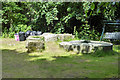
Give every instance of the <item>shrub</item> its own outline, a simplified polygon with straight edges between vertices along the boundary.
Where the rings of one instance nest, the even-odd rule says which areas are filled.
[[[91,40],[99,40],[100,39],[99,36],[100,35],[99,32],[96,32],[95,29],[90,30],[90,25],[86,24],[85,25],[83,24],[81,28],[81,32],[79,32],[79,37],[80,39]]]
[[[3,30],[2,36],[3,38],[10,37],[8,38],[13,38],[15,33],[19,33],[20,31],[25,32],[29,30],[31,30],[31,26],[23,25],[24,24],[20,24],[17,26],[13,26],[8,29],[5,27]]]

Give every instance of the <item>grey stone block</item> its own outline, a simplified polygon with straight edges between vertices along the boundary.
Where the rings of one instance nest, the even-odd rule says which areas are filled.
[[[45,44],[44,37],[42,36],[29,36],[27,39],[26,47],[28,50],[28,52],[40,52],[45,49]]]
[[[91,53],[96,51],[97,50],[104,50],[102,51],[112,50],[113,44],[111,43],[100,41],[91,41],[87,43],[84,42],[84,40],[79,40],[81,41],[74,41],[66,42],[62,42],[58,45],[68,51],[74,51],[78,53]]]
[[[75,38],[74,37],[74,35],[70,34],[57,34],[47,33],[43,33],[42,36],[44,36],[45,40],[45,42],[56,41],[63,41],[67,40]]]
[[[61,41],[70,40],[68,39],[73,39],[75,36],[71,34],[55,34],[57,35],[57,39]]]
[[[113,39],[120,40],[120,32],[110,32],[112,33],[108,32],[104,34],[106,35],[102,38],[107,39]]]

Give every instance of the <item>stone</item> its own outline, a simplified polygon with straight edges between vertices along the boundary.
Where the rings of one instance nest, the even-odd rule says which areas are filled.
[[[46,33],[41,34],[43,35],[34,36],[30,36],[27,38],[27,42],[26,47],[28,50],[28,52],[41,51],[45,49],[45,42],[56,41],[61,40],[62,41],[70,39],[73,39],[75,37],[71,34],[58,34]],[[69,45],[67,45],[63,48],[67,48],[65,49],[69,51],[70,49],[71,51],[72,44],[69,48]]]
[[[63,41],[67,40],[75,38],[74,37],[74,35],[70,34],[57,34],[47,33],[43,33],[42,36],[44,36],[45,40],[45,42],[56,41]]]
[[[107,39],[113,39],[120,40],[120,32],[106,32],[104,37],[102,38]]]
[[[62,42],[58,45],[68,51],[73,51],[79,53],[91,53],[96,51],[97,50],[104,50],[102,51],[112,50],[113,44],[111,43],[100,41],[91,41],[87,42],[83,40],[76,40],[76,41]]]
[[[57,35],[56,34],[48,33],[43,33],[42,36],[44,36],[45,40],[45,42],[56,41],[57,41]]]
[[[59,45],[59,46],[64,48],[65,50],[70,51],[72,47],[72,44],[68,42],[61,42]]]
[[[57,39],[61,41],[65,41],[71,39],[75,38],[74,37],[74,35],[70,34],[57,34]]]
[[[40,52],[44,50],[45,48],[45,44],[44,37],[42,36],[29,36],[27,39],[26,48],[28,49],[27,52]]]

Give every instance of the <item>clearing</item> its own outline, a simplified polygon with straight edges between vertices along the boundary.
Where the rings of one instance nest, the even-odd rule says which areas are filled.
[[[110,55],[103,57],[96,57],[89,55],[84,55],[80,54],[78,55],[73,52],[67,52],[63,49],[59,48],[58,42],[52,42],[46,43],[46,50],[42,52],[38,53],[26,53],[26,47],[25,49],[26,41],[21,41],[23,42],[16,41],[13,39],[8,38],[4,38],[0,40],[0,45],[2,45],[0,49],[2,50],[2,74],[3,78],[86,78],[84,77],[93,78],[105,78],[118,77],[118,54],[114,55]],[[114,48],[114,52],[116,52],[116,53],[120,52],[120,45],[115,45]]]

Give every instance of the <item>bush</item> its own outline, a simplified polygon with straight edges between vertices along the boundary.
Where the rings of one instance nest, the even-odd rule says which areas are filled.
[[[81,28],[81,32],[78,33],[80,34],[78,34],[80,39],[89,40],[99,40],[100,39],[99,34],[100,36],[99,32],[96,32],[95,29],[90,30],[90,25],[86,24],[85,25],[83,24]]]
[[[17,33],[21,31],[24,32],[28,32],[26,31],[31,30],[31,26],[23,25],[24,24],[19,24],[16,29],[16,31]]]
[[[3,29],[2,36],[4,38],[8,37],[8,29],[6,27]]]
[[[3,38],[10,37],[8,38],[13,38],[15,33],[19,33],[20,31],[25,32],[32,29],[31,28],[31,27],[26,25],[20,24],[17,26],[13,26],[8,29],[5,27],[3,30],[2,36]]]

